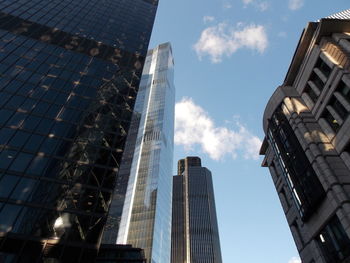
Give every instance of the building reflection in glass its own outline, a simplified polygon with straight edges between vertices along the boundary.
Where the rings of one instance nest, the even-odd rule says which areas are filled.
[[[96,254],[107,215],[130,123],[157,5],[157,1],[139,0],[126,1],[118,0],[106,0],[102,2],[97,0],[22,0],[20,1],[0,1],[0,233],[0,262],[91,262]]]
[[[148,262],[170,262],[171,201],[174,118],[175,91],[173,81],[173,60],[171,47],[169,43],[165,43],[148,52],[137,98],[135,108],[117,183],[102,243],[131,244],[135,247],[143,248]]]

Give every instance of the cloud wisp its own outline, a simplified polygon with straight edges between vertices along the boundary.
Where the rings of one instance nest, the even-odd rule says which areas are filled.
[[[183,98],[180,102],[176,103],[175,110],[175,144],[183,146],[187,151],[193,150],[196,146],[200,147],[201,151],[209,155],[214,160],[219,160],[228,155],[234,159],[239,156],[245,159],[250,159],[257,160],[259,149],[261,145],[261,140],[250,132],[247,128],[238,122],[235,123],[235,129],[224,127],[220,127],[216,126],[213,120],[204,109],[194,103],[191,98]]]
[[[211,16],[204,16],[203,19],[204,24],[205,23],[212,22],[215,20],[215,17]]]
[[[226,2],[223,4],[223,8],[227,10],[227,9],[231,9],[232,8],[232,4],[228,2]]]
[[[288,262],[289,263],[301,263],[301,262],[300,258],[296,257],[291,258]]]
[[[270,3],[266,1],[252,0],[242,0],[243,3],[245,8],[249,6],[247,5],[251,5],[253,6],[257,9],[262,12],[266,11],[269,8],[270,4]]]
[[[253,24],[242,27],[242,25],[238,25],[235,27],[231,26],[226,23],[221,23],[207,28],[203,30],[199,39],[193,47],[200,59],[207,54],[213,63],[217,63],[221,62],[224,56],[229,57],[239,49],[245,48],[262,53],[265,51],[268,45],[268,39],[265,27],[261,25],[257,25]]]
[[[304,0],[289,0],[288,7],[289,9],[294,11],[300,9],[304,4]]]

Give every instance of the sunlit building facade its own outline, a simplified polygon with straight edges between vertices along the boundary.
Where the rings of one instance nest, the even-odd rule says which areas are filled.
[[[308,23],[302,34],[284,82],[274,93],[270,99],[264,112],[263,125],[266,136],[260,151],[265,157],[262,165],[269,168],[274,183],[299,253],[303,263],[345,263],[350,262],[350,120],[350,20],[350,9],[317,22]]]
[[[157,7],[157,1],[149,0],[2,0],[0,4],[0,262],[92,262],[98,249],[126,139]]]
[[[201,159],[198,157],[187,157],[178,161],[178,175],[173,177],[172,220],[171,263],[222,263],[220,244],[215,204],[214,192],[211,172],[206,168],[201,166]]]
[[[102,243],[131,244],[135,247],[144,249],[147,262],[154,263],[165,263],[170,262],[171,197],[174,121],[175,93],[173,81],[174,65],[171,46],[168,42],[148,51],[142,76],[130,130],[128,137],[124,154],[107,224],[103,237]]]

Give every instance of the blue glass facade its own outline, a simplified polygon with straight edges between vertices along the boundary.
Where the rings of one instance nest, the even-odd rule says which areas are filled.
[[[173,81],[173,59],[170,43],[160,45],[154,49],[149,51],[146,60],[129,135],[116,187],[106,230],[104,234],[103,242],[109,243],[128,244],[144,249],[147,262],[165,263],[170,261],[171,199],[174,122],[174,115],[175,93]]]
[[[0,2],[0,262],[43,262],[50,260],[57,262],[91,262],[96,253],[106,219],[130,123],[157,5],[157,1],[135,0],[76,1],[68,0],[13,0]]]

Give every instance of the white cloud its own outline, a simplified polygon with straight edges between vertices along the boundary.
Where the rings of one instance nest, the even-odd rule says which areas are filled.
[[[259,10],[263,12],[267,10],[269,8],[270,4],[270,3],[266,1],[252,0],[242,0],[243,3],[245,8],[249,6],[247,5],[251,5],[253,6]]]
[[[260,53],[264,52],[268,45],[268,40],[266,30],[264,26],[251,24],[246,26],[241,29],[238,29],[225,23],[219,23],[218,25],[209,27],[202,31],[200,38],[194,46],[195,51],[200,59],[203,55],[208,55],[213,63],[218,63],[222,61],[222,57],[225,56],[229,57],[239,49],[246,48],[257,51]]]
[[[290,10],[296,10],[301,8],[304,4],[304,0],[289,0],[288,6]]]
[[[183,98],[180,102],[176,103],[175,110],[175,144],[184,146],[185,150],[194,150],[195,146],[199,146],[203,152],[207,154],[214,160],[219,160],[228,154],[233,158],[235,158],[239,155],[246,159],[258,159],[258,154],[261,144],[261,140],[250,132],[247,128],[238,122],[235,123],[235,129],[215,126],[215,123],[204,109],[194,103],[192,99],[188,98]]]
[[[212,16],[204,16],[203,19],[204,24],[205,23],[210,22],[212,22],[216,19]]]
[[[300,258],[296,257],[291,258],[288,262],[289,263],[301,263],[301,262]]]

